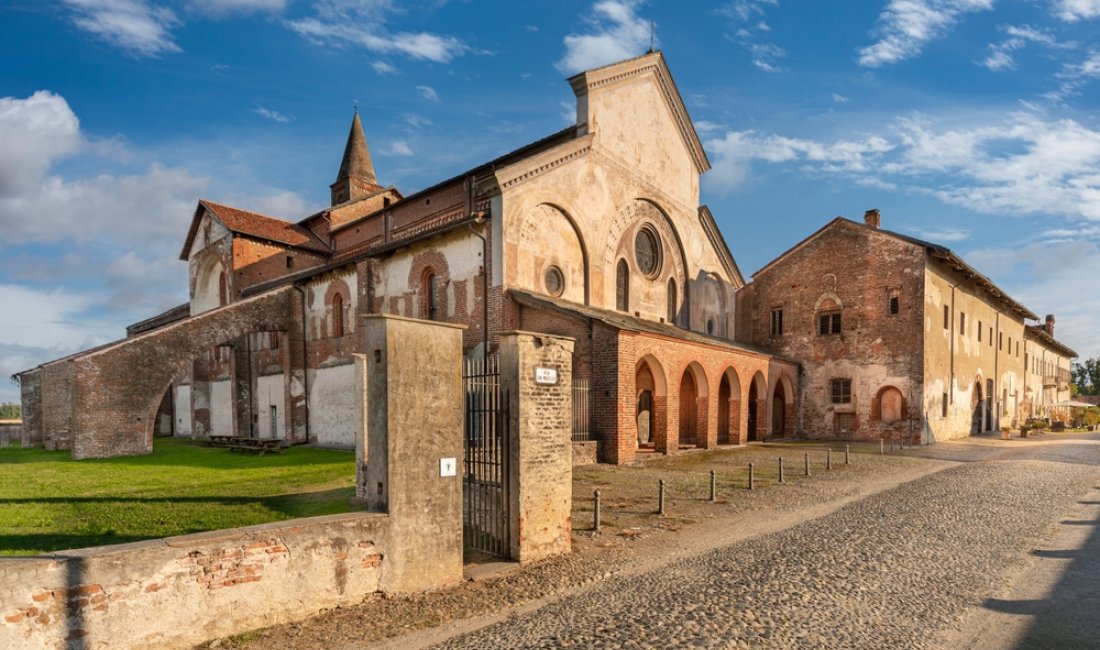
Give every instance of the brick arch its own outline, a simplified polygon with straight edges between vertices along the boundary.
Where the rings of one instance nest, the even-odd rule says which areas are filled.
[[[426,286],[425,281],[429,274],[434,274],[437,280],[436,289],[436,304],[439,316],[437,320],[447,320],[448,309],[447,294],[447,288],[451,281],[448,262],[445,256],[439,250],[431,249],[419,253],[414,257],[409,271],[408,286],[410,293],[418,297],[415,310],[411,300],[406,302],[406,316],[421,318],[427,318],[426,306],[427,302],[425,294]]]
[[[903,392],[895,386],[891,385],[885,385],[878,390],[872,400],[871,409],[871,418],[872,422],[878,422],[891,423],[903,420],[908,410],[908,405]],[[882,408],[883,398],[892,399],[894,397],[888,394],[892,391],[897,394],[898,405],[898,419],[887,421],[883,419]]]
[[[354,315],[347,312],[351,304],[351,291],[344,279],[335,277],[329,284],[324,297],[325,315],[320,334],[322,338],[343,335],[356,330]],[[339,315],[342,325],[342,333],[335,332],[338,317],[333,308],[339,296],[343,313]]]
[[[794,383],[786,373],[782,373],[774,378],[770,392],[769,401],[769,428],[773,434],[778,435],[791,433],[794,427],[795,401]],[[776,410],[779,405],[780,392],[782,395],[782,406],[783,410],[781,414],[777,414]],[[775,424],[781,421],[784,425],[777,432]]]
[[[762,372],[757,369],[745,390],[745,402],[748,415],[747,424],[747,441],[762,441],[766,436],[768,424],[768,407],[769,399],[768,384]]]
[[[734,367],[730,366],[723,371],[718,382],[717,401],[717,413],[718,417],[717,432],[717,444],[740,444],[740,418],[742,389],[740,379]]]
[[[301,341],[301,307],[297,292],[291,286],[237,302],[125,340],[79,357],[73,361],[73,457],[77,459],[151,453],[157,411],[164,394],[174,379],[184,373],[195,358],[205,351],[253,332],[279,330],[288,331],[287,341]],[[304,367],[300,346],[291,367]]]

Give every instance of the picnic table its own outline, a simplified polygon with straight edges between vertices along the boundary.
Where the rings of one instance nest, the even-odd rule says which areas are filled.
[[[281,453],[283,447],[282,440],[273,438],[257,438],[220,435],[210,435],[207,442],[208,446],[226,448],[238,451],[255,451],[261,456],[270,451],[277,453]]]

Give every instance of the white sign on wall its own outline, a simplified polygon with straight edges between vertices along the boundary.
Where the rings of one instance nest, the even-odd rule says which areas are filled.
[[[545,385],[556,385],[558,382],[558,374],[557,369],[549,368],[536,367],[535,372],[535,378],[536,384]]]
[[[440,477],[451,477],[456,476],[457,463],[455,458],[440,458]]]

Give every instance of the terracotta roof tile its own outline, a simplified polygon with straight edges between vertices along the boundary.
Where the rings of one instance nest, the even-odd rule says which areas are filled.
[[[296,224],[272,217],[223,205],[204,199],[199,202],[215,215],[232,232],[242,234],[320,253],[328,254],[332,251],[309,230]]]

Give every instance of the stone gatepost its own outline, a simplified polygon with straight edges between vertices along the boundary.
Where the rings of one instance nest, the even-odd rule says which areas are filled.
[[[356,437],[357,493],[367,501],[368,511],[389,513],[388,548],[393,549],[386,558],[382,589],[388,592],[422,591],[461,581],[463,568],[462,483],[459,473],[463,452],[462,334],[465,326],[386,315],[365,315],[364,319],[365,355],[355,355],[358,383],[362,387],[359,411],[363,425]]]
[[[523,563],[569,552],[571,548],[572,461],[571,456],[572,402],[572,360],[574,340],[570,338],[524,332],[511,332],[501,334],[499,347],[501,383],[509,392],[509,444],[510,462],[509,495],[511,557]]]

